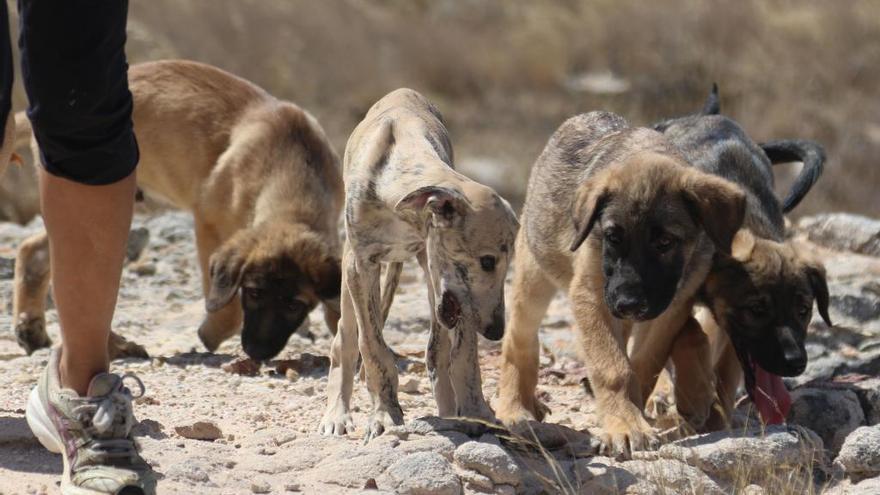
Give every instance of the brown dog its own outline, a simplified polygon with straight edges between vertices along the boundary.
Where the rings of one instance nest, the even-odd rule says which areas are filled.
[[[543,417],[547,409],[535,398],[538,358],[537,328],[556,289],[566,290],[572,304],[591,383],[601,415],[605,447],[621,455],[653,443],[656,437],[640,411],[681,330],[701,336],[691,316],[692,302],[707,273],[715,250],[729,251],[731,240],[741,223],[745,206],[742,192],[731,183],[691,168],[661,134],[650,129],[629,127],[621,117],[605,112],[594,112],[569,119],[553,135],[535,165],[531,175],[517,241],[510,322],[504,338],[498,417],[508,425]],[[641,352],[628,360],[625,348],[631,331],[642,341]],[[708,361],[708,350],[701,358]]]
[[[262,360],[275,356],[316,305],[323,302],[328,326],[335,331],[341,279],[337,225],[344,197],[339,161],[316,120],[294,104],[276,99],[255,85],[211,66],[185,61],[165,61],[135,65],[129,71],[130,87],[134,100],[133,120],[140,151],[138,187],[194,214],[197,247],[208,314],[198,330],[201,341],[212,352],[225,340],[241,330],[243,350],[253,359]],[[16,266],[15,315],[16,334],[27,351],[48,345],[43,316],[49,271],[45,236],[24,242]]]
[[[785,238],[783,213],[791,211],[806,194],[821,174],[826,154],[819,144],[803,140],[782,140],[756,145],[736,122],[721,114],[716,86],[709,96],[701,113],[669,120],[656,125],[682,152],[692,165],[703,171],[734,180],[746,194],[747,206],[743,229],[735,236],[730,254],[717,253],[700,298],[709,308],[697,316],[711,340],[718,402],[707,425],[708,429],[718,429],[728,425],[736,391],[745,376],[746,390],[766,423],[784,422],[791,401],[781,377],[799,375],[807,365],[805,340],[814,302],[826,323],[831,324],[828,313],[829,296],[823,267],[817,260]],[[789,194],[782,202],[774,196],[773,164],[800,160],[804,165]],[[700,376],[703,370],[694,369],[690,361],[673,359],[677,373],[689,376]]]

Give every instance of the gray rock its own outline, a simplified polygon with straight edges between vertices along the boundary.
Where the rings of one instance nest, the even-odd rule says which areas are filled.
[[[683,439],[663,446],[657,452],[648,454],[661,458],[679,460],[697,468],[717,481],[730,482],[743,472],[765,473],[771,476],[776,469],[789,474],[795,466],[801,466],[809,470],[815,465],[824,463],[824,456],[822,439],[814,433],[806,429],[795,426],[774,425],[766,427],[763,431],[758,427],[746,430],[720,431]]]
[[[363,487],[365,480],[372,478],[378,478],[389,466],[400,458],[400,454],[393,449],[388,448],[378,451],[366,452],[362,449],[352,449],[339,456],[334,456],[319,463],[300,478],[304,482],[314,482],[331,484],[354,489]],[[435,455],[443,459],[441,455],[435,453]]]
[[[434,452],[418,452],[402,458],[393,463],[376,481],[380,489],[390,489],[399,494],[426,495],[458,495],[462,493],[461,483],[452,466],[442,455]]]
[[[855,430],[847,436],[835,461],[835,465],[840,466],[847,474],[862,477],[880,474],[880,426],[863,426]]]
[[[594,457],[587,459],[581,459],[575,462],[572,469],[572,476],[568,483],[582,494],[620,494],[690,493],[713,494],[723,494],[722,489],[709,477],[698,469],[678,460],[660,459],[651,461],[641,460],[634,460],[619,463],[608,457]]]
[[[496,444],[471,441],[463,444],[456,449],[453,455],[455,463],[463,468],[472,469],[489,478],[496,484],[503,484],[516,485],[520,484],[521,471],[514,458],[501,447]]]
[[[0,257],[0,280],[12,280],[14,276],[15,258]]]
[[[181,425],[175,427],[175,432],[184,438],[207,441],[213,441],[224,437],[219,427],[213,421],[197,421],[190,425]]]
[[[847,436],[854,430],[865,423],[865,416],[858,398],[855,392],[843,389],[839,390],[812,388],[807,387],[795,390],[792,394],[792,406],[787,419],[791,423],[803,426],[817,433],[829,450],[836,453],[840,448]]]
[[[808,238],[813,242],[837,250],[843,250],[871,256],[880,256],[880,221],[857,215],[842,213],[831,213],[802,218],[797,222],[797,229],[806,233]]]
[[[848,479],[841,483],[824,492],[824,495],[877,495],[880,491],[880,477],[875,477],[869,479],[863,480],[858,483],[851,483]]]
[[[126,252],[126,259],[129,261],[134,261],[138,259],[149,242],[150,233],[149,229],[142,227],[131,228],[127,241]]]

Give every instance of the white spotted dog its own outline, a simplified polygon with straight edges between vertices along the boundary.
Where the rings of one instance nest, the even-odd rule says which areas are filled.
[[[492,189],[471,180],[454,170],[452,149],[443,120],[436,108],[418,92],[400,88],[377,101],[354,131],[347,144],[344,160],[346,242],[343,249],[340,329],[332,342],[327,408],[320,425],[321,433],[342,435],[354,429],[349,407],[359,348],[373,407],[365,435],[366,442],[404,420],[397,393],[398,379],[394,354],[387,346],[381,333],[404,260],[416,258],[425,272],[432,315],[426,362],[440,416],[472,417],[493,420],[495,416],[482,394],[477,352],[477,333],[498,341],[504,333],[504,281],[519,223],[509,204]],[[380,290],[380,275],[384,264],[386,268],[385,290]]]

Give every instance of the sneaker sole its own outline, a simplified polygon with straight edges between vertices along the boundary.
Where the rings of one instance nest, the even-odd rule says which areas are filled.
[[[63,443],[59,434],[39,397],[38,387],[34,387],[30,393],[26,409],[26,420],[32,432],[43,446],[52,453],[61,454],[63,462],[63,471],[61,485],[61,495],[109,495],[106,493],[77,487],[70,484],[70,470],[67,456],[63,449]]]

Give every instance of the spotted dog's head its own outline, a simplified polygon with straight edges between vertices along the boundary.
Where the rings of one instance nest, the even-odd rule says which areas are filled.
[[[490,340],[500,340],[504,331],[504,281],[508,266],[512,258],[515,236],[519,225],[515,214],[509,204],[490,188],[474,183],[456,186],[429,186],[412,191],[398,202],[395,210],[416,215],[426,223],[429,232],[426,247],[427,260],[434,291],[437,317],[443,326],[450,329],[457,327],[472,328]]]
[[[235,295],[239,293],[244,319],[241,335],[243,350],[254,360],[265,360],[274,357],[283,349],[292,333],[296,331],[319,302],[338,299],[341,285],[340,263],[327,244],[305,226],[275,223],[241,231],[221,246],[212,256],[210,262],[211,286],[205,302],[208,312],[217,311],[231,302]]]

